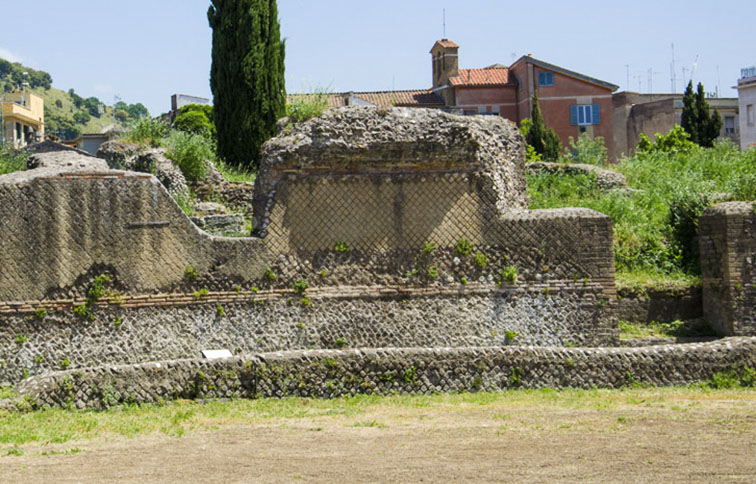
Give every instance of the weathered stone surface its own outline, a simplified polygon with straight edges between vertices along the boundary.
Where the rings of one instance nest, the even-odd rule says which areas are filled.
[[[529,172],[538,173],[542,172],[554,174],[566,174],[570,175],[581,174],[589,174],[596,176],[596,183],[599,188],[606,189],[612,189],[623,188],[627,185],[624,175],[615,171],[588,164],[572,163],[532,162],[527,164],[527,169]]]
[[[209,236],[194,226],[154,176],[134,172],[110,171],[95,173],[49,168],[42,168],[0,176],[0,230],[3,242],[0,247],[0,301],[37,300],[63,295],[98,273],[109,273],[118,278],[125,292],[134,293],[154,292],[181,282],[187,266],[192,264],[201,275],[212,270],[214,274],[251,279],[260,277],[265,267],[266,250],[259,239],[222,239]]]
[[[756,202],[724,202],[709,208],[699,217],[699,240],[703,287],[703,298],[704,316],[718,334],[725,336],[738,335],[756,335]]]
[[[281,133],[263,146],[262,159],[255,189],[255,225],[262,228],[265,224],[264,214],[283,173],[292,172],[303,174],[331,173],[380,173],[465,171],[478,173],[484,190],[489,191],[494,205],[499,211],[515,208],[525,208],[527,204],[524,170],[524,141],[518,130],[511,122],[499,117],[457,116],[435,110],[400,108],[345,107],[326,110],[322,116],[284,128]]]
[[[398,393],[430,394],[435,392],[490,391],[518,388],[593,388],[598,387],[615,388],[637,384],[660,386],[688,384],[708,380],[714,373],[756,366],[756,338],[740,337],[705,343],[628,348],[489,347],[485,348],[404,348],[296,351],[254,354],[226,359],[169,361],[120,366],[103,366],[48,374],[27,379],[14,387],[19,395],[16,399],[0,402],[0,408],[32,407],[106,408],[126,403],[151,403],[180,398],[256,398],[298,396],[329,398],[359,394],[388,395]]]
[[[47,168],[60,168],[68,170],[95,171],[101,171],[109,169],[108,165],[102,160],[91,156],[87,156],[74,151],[50,151],[46,152],[31,154],[26,164],[28,169]]]

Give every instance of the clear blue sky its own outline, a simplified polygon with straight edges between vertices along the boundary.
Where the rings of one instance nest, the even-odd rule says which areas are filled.
[[[282,34],[286,39],[286,80],[289,93],[323,87],[336,91],[428,88],[431,82],[430,48],[442,35],[442,9],[446,7],[446,36],[460,45],[460,67],[484,67],[495,63],[510,64],[514,57],[529,53],[538,58],[621,86],[620,90],[648,91],[648,70],[652,70],[653,92],[670,92],[671,43],[675,44],[677,91],[683,90],[683,67],[689,75],[698,56],[694,82],[702,81],[709,92],[719,85],[723,97],[736,97],[733,87],[742,67],[756,64],[755,36],[756,0],[717,2],[697,0],[637,0],[630,2],[540,0],[534,3],[493,0],[446,1],[404,0],[278,0]],[[5,28],[0,36],[0,56],[51,73],[54,87],[65,90],[73,87],[81,96],[96,96],[109,105],[117,94],[127,103],[143,102],[154,116],[169,109],[172,92],[210,97],[211,32],[206,17],[209,0],[37,0],[30,2],[3,0],[0,10]],[[631,74],[628,87],[626,64]]]

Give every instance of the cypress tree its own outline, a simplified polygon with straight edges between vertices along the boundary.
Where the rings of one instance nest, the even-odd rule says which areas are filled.
[[[281,41],[276,0],[212,0],[208,12],[208,19],[212,31],[212,62],[210,80],[214,101],[213,117],[217,131],[218,153],[227,163],[247,169],[258,169],[261,145],[276,133],[276,121],[285,114],[286,99],[284,73],[285,44]]]
[[[681,126],[690,136],[691,141],[703,147],[711,147],[719,135],[722,125],[722,119],[717,109],[711,114],[709,105],[706,99],[703,85],[699,82],[696,93],[693,89],[692,79],[686,89],[683,98],[683,108],[681,116]]]
[[[533,94],[532,101],[531,120],[533,122],[526,135],[526,141],[537,153],[541,154],[544,160],[554,160],[558,159],[561,148],[561,144],[559,139],[554,130],[547,126],[544,121],[541,113],[538,101],[538,97],[537,92]]]

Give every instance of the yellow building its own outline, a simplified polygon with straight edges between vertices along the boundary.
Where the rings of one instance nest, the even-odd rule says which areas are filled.
[[[18,91],[0,95],[0,124],[2,128],[0,132],[0,141],[6,146],[19,148],[44,139],[44,102],[42,98],[29,92]]]

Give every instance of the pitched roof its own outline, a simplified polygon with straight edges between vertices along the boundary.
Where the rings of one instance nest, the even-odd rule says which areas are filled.
[[[526,55],[517,60],[511,67],[513,67],[522,62],[528,62],[543,68],[556,72],[581,80],[609,89],[613,91],[617,90],[620,86],[604,81],[573,71],[533,58],[532,56]]]
[[[453,86],[496,86],[510,84],[509,69],[505,67],[491,67],[480,69],[458,69],[458,75],[449,79],[449,83]]]
[[[445,38],[444,38],[440,40],[435,43],[441,46],[441,47],[448,48],[458,48],[460,47],[456,43]]]
[[[433,93],[428,89],[422,90],[410,90],[390,91],[368,92],[357,92],[353,93],[354,96],[376,106],[410,106],[433,105],[444,105],[444,100],[438,95]]]
[[[337,107],[345,105],[345,99],[351,98],[356,100],[355,104],[362,104],[389,107],[387,106],[432,107],[443,106],[445,103],[443,98],[427,89],[419,90],[382,91],[362,92],[327,93],[327,101],[329,107]],[[289,94],[289,102],[293,97],[307,96],[307,94]]]

